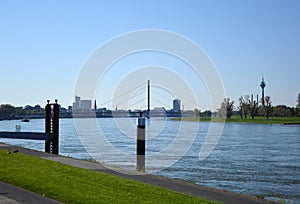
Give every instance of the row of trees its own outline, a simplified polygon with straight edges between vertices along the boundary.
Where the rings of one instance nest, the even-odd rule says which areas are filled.
[[[42,108],[38,105],[37,105],[33,107],[28,105],[23,108],[24,107],[15,107],[9,104],[2,104],[0,107],[0,119],[12,119],[29,115],[38,115],[43,116],[45,112],[44,108]]]
[[[297,104],[296,108],[294,108],[288,107],[284,105],[280,105],[273,107],[272,104],[271,97],[267,95],[264,99],[264,104],[260,106],[259,106],[257,101],[250,100],[249,96],[245,96],[245,98],[242,97],[242,96],[238,99],[239,103],[237,107],[237,111],[242,119],[244,118],[247,119],[249,115],[253,120],[255,116],[265,116],[268,120],[271,115],[276,116],[300,116],[300,94],[299,92],[297,99]],[[223,102],[222,102],[219,110],[218,113],[220,117],[225,117],[229,119],[233,114],[234,112],[235,107],[234,105],[234,101],[230,100],[230,98],[225,98]]]

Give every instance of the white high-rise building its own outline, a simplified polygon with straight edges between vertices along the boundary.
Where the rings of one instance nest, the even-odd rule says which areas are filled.
[[[72,109],[74,110],[89,111],[92,109],[92,101],[90,100],[80,100],[82,99],[78,96],[75,96],[75,102],[73,103],[73,107]]]
[[[181,100],[179,99],[174,99],[173,102],[173,111],[181,111]]]
[[[90,100],[81,100],[80,103],[80,109],[84,111],[90,111],[92,108],[92,101]]]

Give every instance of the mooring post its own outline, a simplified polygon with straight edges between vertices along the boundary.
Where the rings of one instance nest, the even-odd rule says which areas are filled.
[[[58,155],[59,149],[59,103],[58,105],[57,100],[55,100],[55,103],[53,105],[53,109],[52,126],[52,153]]]
[[[47,100],[47,105],[45,107],[45,133],[51,133],[51,105],[49,104],[50,100]],[[45,140],[45,152],[50,153],[50,142],[52,141],[48,140]]]
[[[140,117],[138,118],[137,131],[137,150],[136,161],[136,165],[137,171],[145,172],[145,119],[143,116],[143,112],[140,112]]]

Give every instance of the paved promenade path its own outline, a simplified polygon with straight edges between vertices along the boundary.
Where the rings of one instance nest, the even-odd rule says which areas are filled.
[[[86,169],[93,170],[126,178],[137,181],[150,184],[161,187],[167,189],[205,198],[212,200],[219,201],[227,204],[232,203],[251,204],[255,204],[272,203],[267,201],[257,199],[254,197],[236,194],[231,192],[214,189],[199,185],[194,184],[179,180],[171,179],[163,177],[148,174],[138,173],[130,171],[120,169],[116,169],[108,168],[98,163],[91,162],[67,157],[54,155],[43,152],[41,152],[20,147],[13,146],[1,143],[0,144],[0,148],[6,149],[10,148],[11,150],[18,149],[21,153],[54,161],[69,165]],[[60,203],[55,201],[37,194],[28,191],[2,182],[0,182],[0,203],[8,203],[6,204],[15,203]]]

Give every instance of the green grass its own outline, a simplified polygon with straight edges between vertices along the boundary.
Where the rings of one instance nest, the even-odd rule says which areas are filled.
[[[173,120],[193,121],[208,122],[212,121],[213,122],[232,122],[245,123],[264,124],[300,124],[300,117],[269,117],[269,120],[266,119],[266,117],[258,116],[255,117],[253,121],[249,115],[247,119],[241,119],[240,116],[233,116],[229,119],[224,119],[226,120],[219,118],[197,118],[193,117],[189,118],[174,118]]]
[[[89,170],[82,169],[43,159],[19,153],[13,153],[9,154],[4,150],[0,148],[0,180],[29,190],[65,203],[217,203],[208,200],[164,189],[154,186],[111,175]]]

